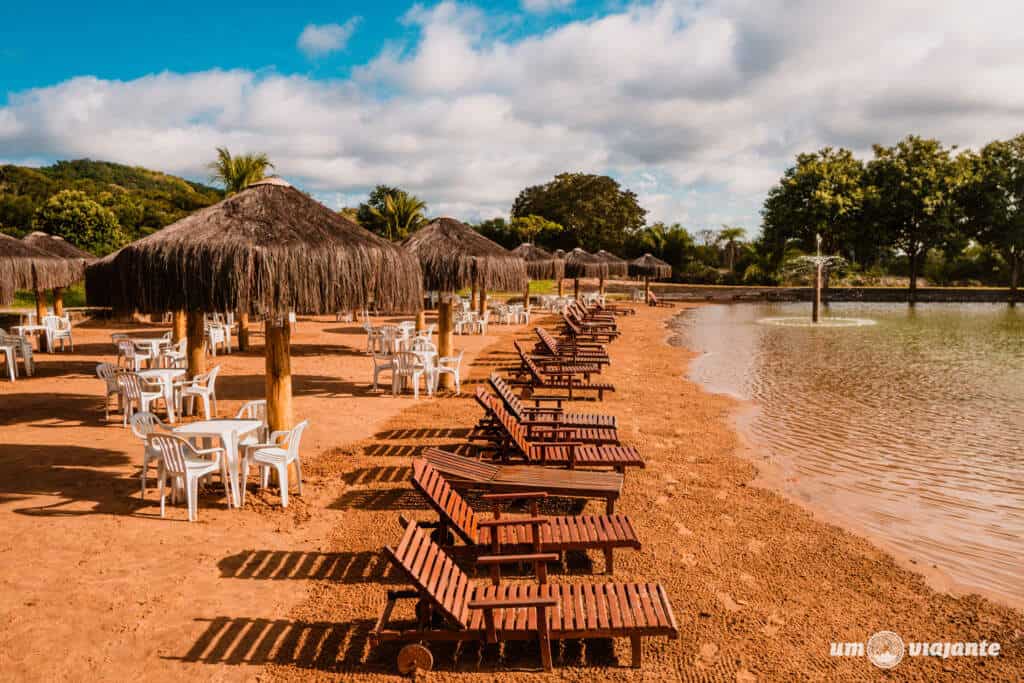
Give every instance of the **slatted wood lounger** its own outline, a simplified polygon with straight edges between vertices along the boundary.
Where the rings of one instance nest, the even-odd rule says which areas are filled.
[[[517,412],[509,408],[504,398],[497,396],[518,426],[524,430],[526,438],[531,441],[545,441],[558,440],[561,433],[571,431],[571,438],[563,439],[592,445],[620,445],[620,441],[617,429],[613,427],[590,425],[570,425],[542,414],[523,419]],[[470,441],[482,441],[500,444],[505,440],[504,431],[497,423],[498,418],[487,403],[478,401],[484,410],[484,414],[469,436]]]
[[[585,330],[605,330],[616,331],[618,326],[614,316],[606,314],[601,314],[587,313],[581,306],[577,305],[566,309],[565,314],[575,322],[580,327]]]
[[[569,337],[577,341],[586,341],[593,342],[608,343],[615,340],[619,335],[618,330],[585,329],[568,317],[563,314],[563,321],[565,324],[565,334]]]
[[[518,554],[530,552],[549,552],[560,553],[572,550],[600,550],[604,553],[606,573],[614,572],[613,550],[622,548],[639,550],[641,545],[629,518],[619,514],[592,515],[541,516],[537,512],[537,500],[547,496],[543,491],[485,494],[484,499],[495,503],[493,519],[486,519],[472,508],[431,464],[423,458],[413,459],[412,483],[439,516],[441,529],[454,533],[474,554]],[[498,502],[525,498],[531,500],[531,516],[501,516]],[[500,575],[499,564],[491,564],[492,576]],[[441,539],[448,534],[440,533]]]
[[[482,490],[494,493],[524,493],[542,491],[554,497],[585,499],[605,499],[606,514],[614,514],[615,503],[620,496],[624,478],[622,474],[615,472],[607,472],[542,468],[529,465],[504,465],[485,462],[459,455],[437,448],[428,448],[423,455],[424,459],[443,475],[452,487],[458,490]]]
[[[639,668],[642,663],[642,638],[662,636],[678,639],[678,627],[671,604],[663,587],[655,583],[549,584],[539,578],[540,584],[511,583],[491,585],[471,582],[469,577],[423,528],[409,524],[396,548],[385,547],[383,553],[412,585],[412,589],[388,591],[385,607],[368,637],[373,646],[389,641],[410,643],[399,652],[399,671],[412,674],[416,668],[430,669],[434,659],[423,643],[462,641],[497,642],[538,638],[542,664],[546,671],[553,667],[550,640],[629,637],[632,651],[631,665]],[[399,599],[415,599],[417,620],[412,626],[391,625],[391,616]],[[553,555],[532,554],[524,557],[543,561]],[[500,557],[494,561],[510,561]]]
[[[512,386],[497,374],[492,372],[488,380],[492,388],[505,405],[506,409],[518,419],[534,419],[545,417],[566,427],[600,427],[617,429],[617,416],[591,413],[566,412],[562,407],[564,397],[546,397],[532,394],[528,400],[535,402],[536,406],[526,406],[520,398],[516,397]],[[540,403],[556,403],[554,407],[542,407]]]
[[[568,400],[573,400],[579,394],[586,392],[596,392],[597,400],[603,400],[605,392],[615,392],[615,386],[609,383],[591,382],[579,377],[574,372],[549,370],[545,373],[525,352],[516,340],[514,346],[518,353],[523,367],[527,372],[526,376],[517,377],[509,380],[510,383],[526,386],[533,390],[558,390],[568,392]]]
[[[499,398],[489,395],[481,386],[475,393],[476,400],[494,415],[506,437],[503,443],[499,444],[498,457],[505,459],[512,455],[520,456],[529,464],[575,468],[580,467],[610,467],[622,473],[626,467],[644,467],[645,463],[636,449],[630,446],[612,445],[588,445],[572,440],[572,429],[555,430],[554,439],[531,441],[526,436],[525,431],[505,409]]]
[[[558,358],[577,363],[592,363],[600,365],[610,365],[610,358],[602,345],[587,345],[575,344],[571,340],[560,342],[553,337],[544,327],[536,327],[535,331],[539,340],[534,349],[534,354]]]

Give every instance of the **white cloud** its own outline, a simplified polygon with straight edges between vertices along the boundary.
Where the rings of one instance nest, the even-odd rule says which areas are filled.
[[[709,0],[644,4],[597,19],[573,23],[515,40],[495,38],[492,22],[480,9],[447,2],[409,12],[405,20],[419,29],[416,41],[405,47],[389,46],[345,80],[326,81],[262,72],[216,70],[183,74],[162,73],[124,82],[81,77],[50,87],[14,93],[0,110],[0,157],[10,160],[91,157],[149,166],[201,178],[215,146],[268,152],[279,172],[321,197],[351,199],[378,183],[399,184],[426,199],[432,212],[448,212],[470,218],[506,213],[519,190],[566,170],[611,173],[638,192],[654,220],[681,221],[696,230],[729,221],[756,231],[760,200],[797,153],[829,144],[868,154],[872,142],[891,143],[913,131],[966,147],[1024,130],[1024,61],[1019,59],[1019,34],[1024,8],[1019,2],[965,3],[867,0],[851,5],[787,0]]]
[[[541,13],[546,13],[554,10],[565,9],[573,4],[573,0],[521,0],[521,6],[526,12]]]
[[[311,58],[320,57],[330,53],[344,49],[355,30],[359,21],[359,17],[352,17],[343,24],[334,23],[321,25],[309,24],[304,28],[297,41],[297,46],[306,56]]]

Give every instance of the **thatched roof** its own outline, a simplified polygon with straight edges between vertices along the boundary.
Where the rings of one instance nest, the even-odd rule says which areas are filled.
[[[529,278],[534,280],[549,279],[560,279],[564,277],[565,269],[564,261],[543,249],[529,243],[523,243],[511,252],[525,261]]]
[[[567,254],[566,250],[559,248],[552,252],[554,257],[564,260]]]
[[[93,255],[69,243],[61,237],[38,231],[34,231],[22,239],[23,242],[39,250],[58,258],[64,259],[69,262],[72,270],[71,277],[65,284],[55,286],[68,286],[84,279],[86,265],[96,259]]]
[[[81,278],[80,269],[76,269],[73,262],[53,256],[22,241],[10,236],[0,233],[0,304],[6,305],[12,302],[16,290],[37,288],[41,290],[67,286]]]
[[[629,273],[629,265],[627,261],[603,249],[596,252],[595,255],[608,263],[609,269],[609,276],[614,277],[626,277]]]
[[[596,255],[587,252],[580,248],[576,248],[565,254],[565,265],[566,275],[571,278],[587,277],[592,278],[608,278],[608,263]]]
[[[487,290],[496,291],[521,291],[527,284],[526,264],[523,260],[454,218],[441,217],[433,220],[406,239],[402,245],[418,258],[424,274],[426,288],[433,291],[452,292],[475,284]]]
[[[372,300],[380,310],[417,310],[422,303],[422,277],[417,260],[400,247],[367,231],[279,179],[273,178],[256,183],[216,204],[200,210],[92,264],[87,271],[87,297],[90,304],[148,313],[177,310],[210,312],[240,310],[281,316],[289,311],[318,314],[366,306]]]
[[[671,265],[664,261],[655,257],[649,253],[645,253],[644,255],[629,262],[629,268],[631,276],[655,279],[666,279],[672,277],[672,269]]]

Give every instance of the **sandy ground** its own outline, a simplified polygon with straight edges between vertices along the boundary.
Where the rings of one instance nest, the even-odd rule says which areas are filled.
[[[370,647],[366,638],[389,590],[401,583],[378,552],[399,539],[398,514],[426,519],[432,516],[408,484],[410,458],[427,444],[458,444],[480,413],[469,397],[414,401],[365,395],[370,362],[358,352],[363,340],[351,325],[303,322],[294,341],[297,415],[311,419],[311,435],[303,450],[308,485],[305,496],[283,513],[268,492],[241,512],[224,510],[224,497],[211,492],[200,502],[200,523],[188,525],[180,506],[160,521],[154,499],[139,503],[137,489],[138,444],[120,427],[100,425],[98,381],[89,377],[95,362],[109,353],[109,329],[80,328],[78,353],[42,357],[42,379],[0,385],[0,514],[5,532],[0,540],[0,673],[17,680],[89,679],[318,680],[382,680],[394,677],[395,646]],[[637,317],[623,319],[624,338],[611,346],[613,365],[604,375],[619,388],[606,402],[581,404],[583,409],[617,414],[625,441],[639,447],[649,463],[645,471],[630,471],[617,511],[631,516],[645,548],[616,554],[616,580],[659,580],[668,590],[682,631],[678,641],[648,639],[642,671],[629,669],[628,643],[601,641],[566,643],[557,648],[555,678],[574,680],[1020,680],[1024,674],[1024,614],[977,597],[943,595],[865,540],[823,522],[773,492],[751,485],[756,475],[730,425],[733,401],[708,394],[682,377],[688,353],[666,344],[668,309],[643,309]],[[829,641],[859,641],[884,628],[911,640],[988,640],[1002,643],[1003,655],[996,659],[907,659],[886,676],[864,659],[830,658]],[[437,665],[423,680],[537,680],[535,645],[433,647]],[[225,359],[222,414],[262,392],[260,356],[235,354]],[[456,338],[475,356],[465,390],[511,359],[511,337],[525,330],[494,327],[490,338]],[[604,564],[599,556],[573,556],[553,573],[553,581],[603,581],[587,572]]]

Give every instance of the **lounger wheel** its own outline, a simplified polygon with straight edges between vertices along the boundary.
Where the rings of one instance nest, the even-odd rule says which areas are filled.
[[[397,658],[397,669],[402,674],[410,674],[420,671],[431,671],[433,664],[433,657],[430,651],[422,644],[406,644],[400,651]]]

